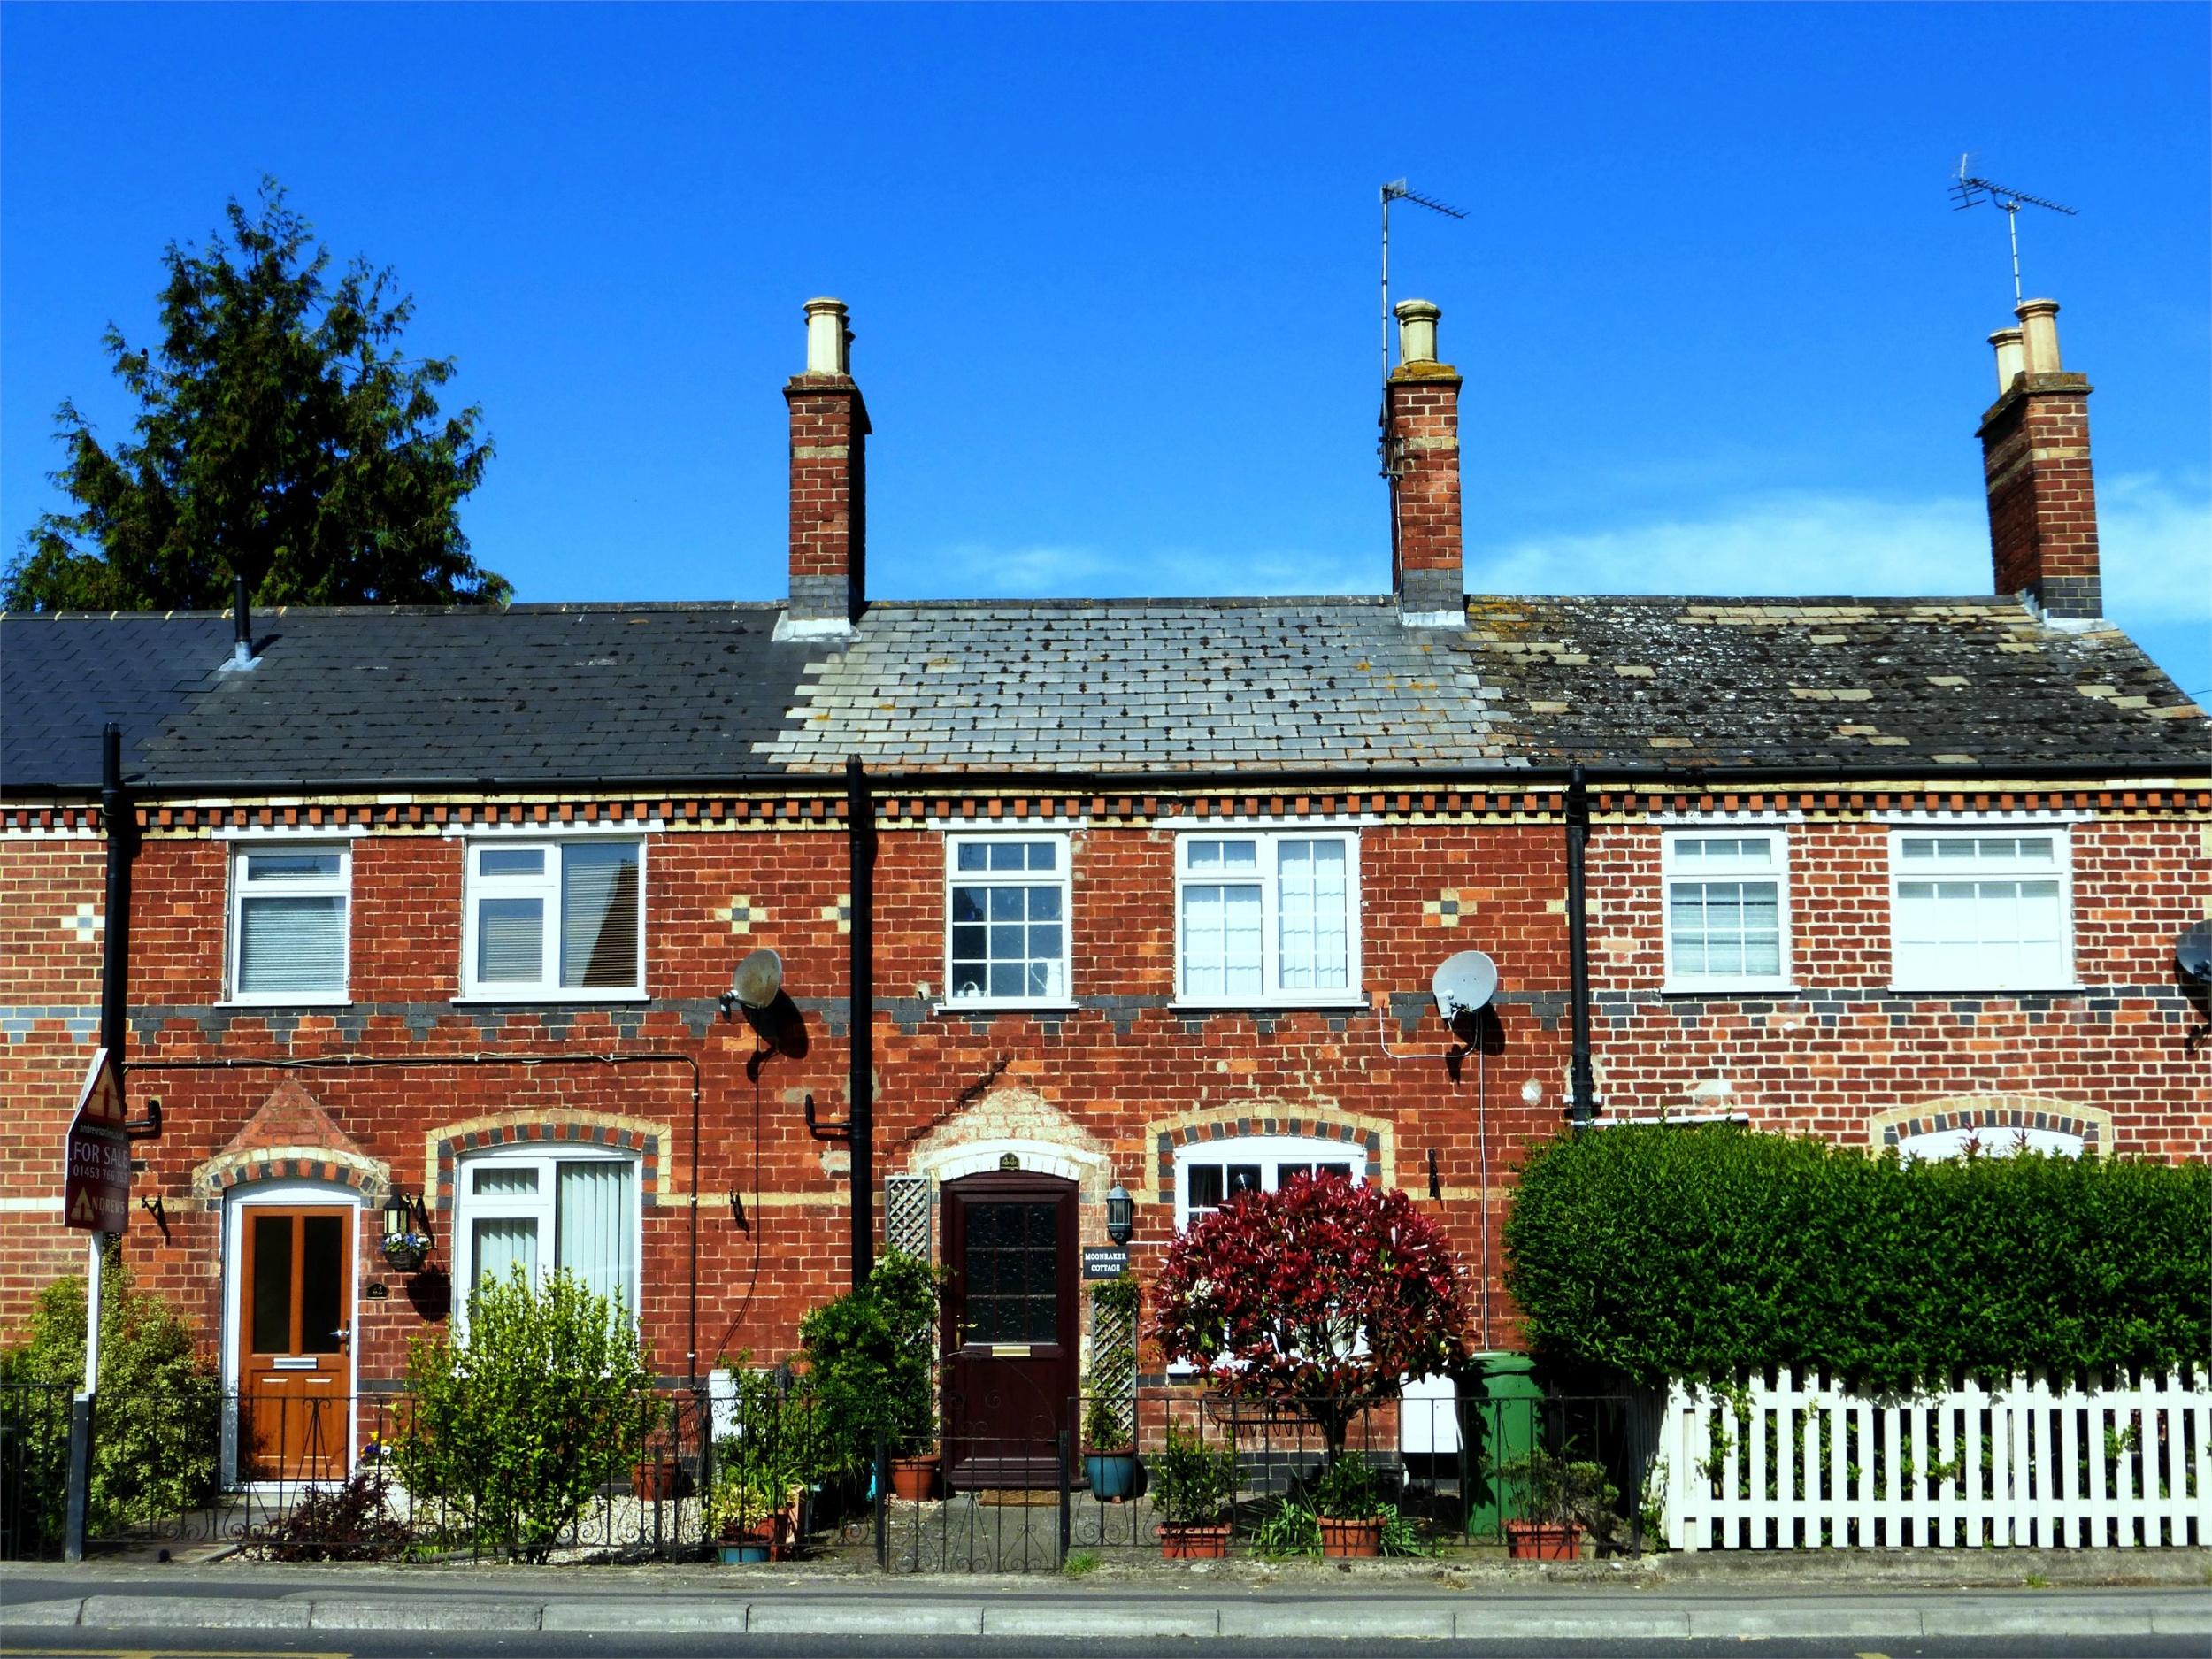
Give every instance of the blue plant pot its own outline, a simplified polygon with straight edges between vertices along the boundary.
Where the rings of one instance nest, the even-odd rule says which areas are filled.
[[[765,1563],[770,1559],[770,1548],[766,1544],[726,1544],[718,1547],[718,1553],[720,1563],[724,1564]]]
[[[1094,1496],[1105,1501],[1125,1501],[1134,1494],[1140,1462],[1134,1453],[1111,1454],[1091,1453],[1085,1455],[1086,1473]]]

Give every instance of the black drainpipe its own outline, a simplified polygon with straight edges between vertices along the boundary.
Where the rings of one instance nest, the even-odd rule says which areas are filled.
[[[1591,1054],[1587,910],[1586,897],[1586,856],[1590,820],[1589,803],[1583,766],[1577,764],[1571,771],[1566,798],[1568,899],[1572,1015],[1571,1122],[1578,1131],[1588,1126],[1594,1114],[1594,1095]]]
[[[131,865],[135,840],[131,805],[122,785],[120,727],[110,721],[103,733],[101,808],[106,852],[100,1024],[100,1037],[119,1087],[122,1080],[127,1021],[127,945]]]
[[[849,1156],[852,1193],[851,1272],[856,1288],[866,1283],[873,1265],[872,1056],[872,884],[875,841],[872,789],[860,757],[848,758],[846,805],[850,865],[849,992],[850,1068],[849,1087]]]

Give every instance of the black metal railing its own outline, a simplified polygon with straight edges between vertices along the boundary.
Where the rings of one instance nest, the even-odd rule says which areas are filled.
[[[321,1396],[234,1390],[222,1396],[217,1445],[196,1450],[211,1476],[202,1486],[129,1481],[96,1421],[89,1548],[104,1553],[185,1548],[296,1561],[766,1559],[841,1553],[893,1571],[1042,1572],[1107,1552],[1158,1553],[1163,1520],[1199,1518],[1172,1504],[1176,1455],[1215,1458],[1220,1492],[1211,1511],[1236,1554],[1294,1554],[1316,1548],[1313,1490],[1331,1460],[1318,1417],[1294,1402],[1247,1398],[1183,1382],[1124,1391],[1100,1414],[1083,1397],[1051,1402],[1018,1378],[941,1402],[940,1441],[922,1459],[836,1424],[789,1372],[741,1372],[703,1389],[658,1389],[643,1448],[576,1445],[576,1425],[560,1419],[496,1422],[471,1439],[403,1391]],[[1501,1538],[1510,1522],[1548,1518],[1565,1479],[1586,1547],[1616,1553],[1642,1549],[1655,1413],[1629,1395],[1539,1398],[1421,1398],[1388,1402],[1351,1418],[1341,1448],[1366,1464],[1390,1513],[1385,1550],[1430,1554]],[[0,1555],[19,1560],[60,1556],[71,1391],[64,1386],[0,1386]],[[1104,1421],[1136,1425],[1130,1447],[1087,1447],[1081,1428]]]
[[[947,1401],[943,1440],[930,1458],[899,1459],[879,1446],[874,1489],[877,1560],[890,1571],[1032,1572],[1064,1570],[1071,1558],[1112,1551],[1159,1552],[1163,1521],[1212,1519],[1236,1553],[1293,1555],[1319,1548],[1313,1494],[1333,1458],[1318,1415],[1297,1402],[1240,1397],[1188,1386],[1140,1389],[1133,1400],[1137,1432],[1131,1448],[1084,1447],[1076,1428],[1091,1418],[1080,1396],[1050,1410],[1044,1402],[991,1395]],[[1364,1463],[1388,1515],[1380,1546],[1386,1553],[1431,1554],[1504,1539],[1509,1523],[1564,1517],[1601,1553],[1637,1553],[1646,1547],[1645,1486],[1655,1422],[1647,1404],[1628,1395],[1518,1399],[1410,1399],[1386,1402],[1351,1418],[1340,1451]],[[1174,1504],[1173,1463],[1216,1459],[1224,1492],[1213,1505]]]

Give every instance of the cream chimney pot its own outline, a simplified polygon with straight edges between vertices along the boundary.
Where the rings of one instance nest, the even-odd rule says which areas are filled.
[[[2060,308],[2057,301],[2047,299],[2030,299],[2016,308],[2023,335],[2026,373],[2033,375],[2060,373],[2062,366],[2055,318]]]
[[[807,319],[807,349],[806,370],[807,374],[841,375],[849,373],[849,342],[851,337],[846,328],[847,308],[841,301],[830,297],[818,297],[806,302],[804,308]]]
[[[1402,364],[1437,362],[1437,324],[1441,313],[1440,308],[1430,301],[1413,299],[1400,303],[1392,309],[1400,324],[1400,359]]]
[[[2010,392],[2016,378],[2025,369],[2025,357],[2022,330],[2017,327],[1998,331],[1988,337],[1995,350],[2000,396]]]

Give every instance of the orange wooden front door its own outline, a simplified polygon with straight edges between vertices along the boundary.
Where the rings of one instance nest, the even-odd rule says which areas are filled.
[[[347,1207],[283,1208],[251,1206],[240,1209],[242,1239],[237,1371],[242,1398],[240,1474],[248,1480],[344,1479],[349,1471],[349,1352],[353,1305],[354,1210]]]

